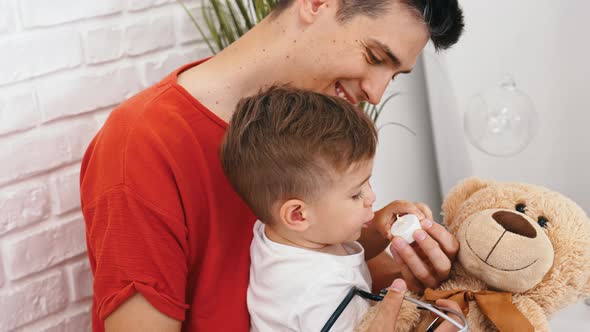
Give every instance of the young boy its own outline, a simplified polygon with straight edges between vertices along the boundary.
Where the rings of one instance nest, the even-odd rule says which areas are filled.
[[[374,218],[372,206],[376,198],[369,182],[371,175],[377,140],[376,130],[370,119],[362,112],[342,99],[285,87],[273,87],[262,94],[241,100],[232,118],[221,149],[222,166],[231,184],[259,219],[254,226],[254,237],[250,249],[251,263],[247,300],[251,321],[252,331],[320,331],[352,286],[371,291],[371,281],[365,260],[363,247],[356,241]],[[356,296],[333,326],[331,331],[350,331],[360,323],[370,306],[368,301]],[[383,310],[377,314],[376,321],[387,325],[393,330],[396,314]],[[387,239],[391,223],[391,218],[373,221],[380,223],[377,227]],[[392,285],[399,295],[406,289],[404,284],[400,279]],[[397,308],[402,304],[398,295]]]

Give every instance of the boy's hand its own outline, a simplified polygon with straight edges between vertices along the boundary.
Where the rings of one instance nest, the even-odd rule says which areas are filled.
[[[451,268],[451,263],[454,259],[459,248],[458,242],[453,235],[446,230],[443,226],[433,221],[432,213],[429,207],[423,203],[415,203],[407,201],[395,201],[376,212],[374,220],[376,229],[384,238],[393,239],[390,249],[395,263],[400,270],[403,278],[406,282],[409,289],[416,292],[421,293],[425,287],[435,288],[448,278]],[[390,233],[390,229],[397,215],[414,214],[419,218],[422,228],[414,233],[415,242],[411,245],[399,237],[393,238]]]
[[[407,214],[413,214],[417,216],[419,220],[423,220],[426,218],[432,220],[432,213],[426,204],[418,202],[416,203],[400,200],[392,202],[380,210],[375,212],[375,216],[373,220],[375,224],[375,229],[386,239],[390,241],[393,240],[393,236],[391,235],[390,230],[394,222],[397,218],[397,215],[401,216]]]

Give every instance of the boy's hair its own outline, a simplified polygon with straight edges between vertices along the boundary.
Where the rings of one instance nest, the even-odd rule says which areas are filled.
[[[337,14],[337,19],[343,23],[357,15],[365,15],[371,17],[377,17],[391,8],[394,3],[398,2],[404,5],[415,14],[417,18],[425,22],[428,27],[434,46],[437,50],[449,48],[457,42],[463,31],[464,25],[462,11],[458,4],[458,0],[339,0],[339,8]],[[280,0],[273,11],[273,15],[277,16],[292,4],[295,0]]]
[[[241,100],[231,120],[221,148],[221,162],[226,175],[235,190],[249,206],[261,221],[269,224],[272,220],[272,208],[275,203],[295,198],[314,200],[321,188],[330,185],[334,175],[340,174],[346,171],[357,162],[367,161],[374,157],[377,143],[377,133],[373,123],[364,112],[340,98],[282,86],[273,87],[262,93]]]

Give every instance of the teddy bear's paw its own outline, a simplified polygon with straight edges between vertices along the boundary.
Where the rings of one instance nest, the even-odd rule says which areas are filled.
[[[362,320],[357,326],[354,331],[355,332],[363,332],[368,331],[369,328],[376,314],[377,310],[377,305],[373,306],[372,306],[364,316]]]
[[[406,332],[413,331],[418,322],[420,318],[420,313],[417,308],[416,305],[408,301],[403,301],[402,304],[396,325],[395,332]],[[405,295],[410,297],[410,294]]]

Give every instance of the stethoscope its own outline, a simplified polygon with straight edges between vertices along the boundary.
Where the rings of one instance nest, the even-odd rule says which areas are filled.
[[[439,316],[427,327],[426,332],[432,332],[437,324],[437,323],[441,317],[451,323],[459,329],[459,332],[465,332],[469,331],[466,317],[462,313],[449,308],[443,308],[412,298],[408,296],[404,296],[404,300],[414,303],[420,309],[428,310]],[[322,332],[328,332],[355,295],[359,295],[363,298],[378,302],[383,300],[383,299],[387,293],[387,289],[382,290],[379,295],[364,291],[356,287],[352,287],[340,304],[325,324],[321,331]],[[443,312],[444,311],[457,315],[461,320],[463,324],[461,324]]]

